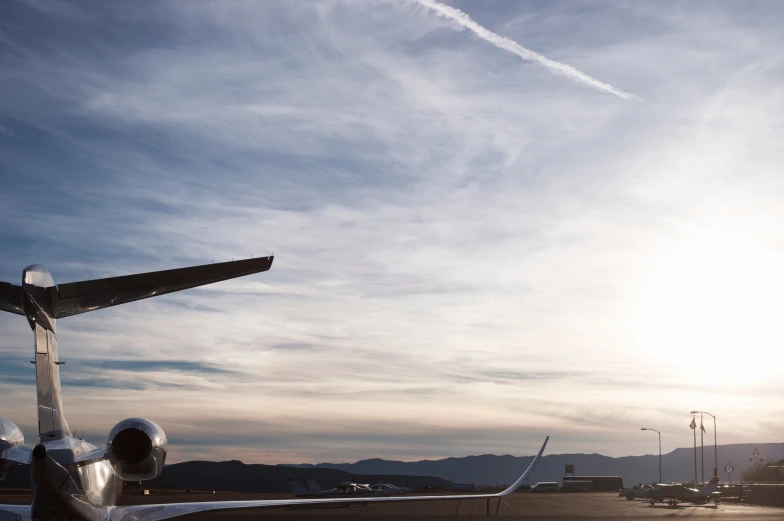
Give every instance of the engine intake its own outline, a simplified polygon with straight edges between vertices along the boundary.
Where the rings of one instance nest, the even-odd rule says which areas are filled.
[[[142,418],[128,418],[115,425],[110,432],[107,442],[107,450],[116,473],[125,481],[137,481],[155,478],[162,472],[166,456],[167,439],[163,429],[153,422]]]
[[[22,433],[18,426],[9,420],[0,417],[0,480],[4,479],[9,472],[19,464],[19,460],[23,455],[13,450],[24,445],[24,438]]]

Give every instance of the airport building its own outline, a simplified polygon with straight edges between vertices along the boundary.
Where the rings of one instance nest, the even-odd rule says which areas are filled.
[[[619,476],[578,476],[571,475],[562,477],[562,491],[616,491],[623,488],[623,479]]]
[[[460,492],[476,492],[476,485],[472,483],[451,483],[447,486],[447,490],[451,491]]]

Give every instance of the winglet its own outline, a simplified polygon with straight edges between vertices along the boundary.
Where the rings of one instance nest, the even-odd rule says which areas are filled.
[[[513,492],[517,489],[526,481],[537,465],[544,451],[549,440],[549,436],[547,436],[543,444],[538,453],[530,464],[526,471],[522,474],[518,480],[505,490],[499,493],[498,496],[504,496],[509,494]]]

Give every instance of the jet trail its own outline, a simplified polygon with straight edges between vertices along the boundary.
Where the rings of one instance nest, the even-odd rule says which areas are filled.
[[[433,0],[411,0],[443,17],[471,31],[480,38],[499,48],[515,54],[524,60],[538,63],[556,73],[564,75],[592,87],[615,95],[624,99],[639,98],[635,95],[616,88],[611,85],[590,76],[569,65],[552,60],[522,46],[510,39],[492,32],[476,23],[465,13],[457,9]]]

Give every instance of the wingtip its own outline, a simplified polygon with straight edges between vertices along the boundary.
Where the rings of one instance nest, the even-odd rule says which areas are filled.
[[[530,476],[530,475],[537,466],[540,459],[541,458],[549,440],[549,435],[545,438],[544,442],[539,451],[523,474],[518,479],[518,480],[505,490],[499,493],[498,496],[508,495],[518,489]]]

